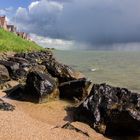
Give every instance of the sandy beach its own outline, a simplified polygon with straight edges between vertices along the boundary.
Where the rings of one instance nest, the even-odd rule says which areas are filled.
[[[60,128],[62,125],[71,120],[71,117],[67,115],[67,112],[65,111],[65,107],[70,104],[64,101],[57,101],[51,102],[44,104],[35,104],[27,102],[21,102],[5,98],[5,93],[1,91],[0,93],[0,97],[5,101],[15,106],[15,110],[11,112],[9,111],[0,111],[0,139],[3,140],[55,140],[87,140],[91,139],[96,140],[104,140],[108,139],[102,136],[102,135],[97,133],[87,125],[82,123],[76,122],[72,124],[81,130],[88,133],[89,137],[83,134],[77,132],[73,130],[64,129]]]
[[[136,0],[117,0],[106,0],[102,1],[96,0],[15,0],[1,0],[0,9],[0,140],[140,140],[140,30],[139,32],[140,24],[140,1]]]

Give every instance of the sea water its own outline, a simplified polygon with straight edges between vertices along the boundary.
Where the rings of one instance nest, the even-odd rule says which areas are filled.
[[[127,88],[135,91],[140,92],[140,52],[127,52],[103,51],[80,51],[76,50],[70,51],[60,51],[56,50],[58,51],[54,51],[54,54],[57,59],[63,63],[67,64],[74,68],[75,69],[80,71],[86,75],[87,77],[93,81],[93,83],[106,83],[114,86],[118,86]]]

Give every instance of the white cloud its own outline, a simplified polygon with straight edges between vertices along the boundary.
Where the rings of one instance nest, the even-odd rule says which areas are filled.
[[[39,13],[41,10],[46,10],[48,12],[53,12],[58,10],[58,11],[63,9],[63,5],[59,3],[54,1],[42,0],[40,1],[36,1],[31,3],[28,8],[29,9],[29,13],[30,12],[37,10],[38,10]]]
[[[65,50],[74,49],[75,47],[75,42],[74,41],[70,41],[59,39],[54,39],[47,37],[39,36],[35,34],[30,34],[31,39],[37,43],[38,44],[46,48],[53,48],[61,50]]]
[[[57,20],[58,16],[61,12],[63,9],[63,4],[54,1],[44,0],[39,0],[41,1],[36,1],[31,3],[27,9],[19,7],[17,10],[16,15],[16,19],[17,23],[16,23],[19,28],[27,32],[35,33],[41,35],[50,36],[52,37],[57,36]]]
[[[32,8],[36,7],[39,3],[39,1],[34,1],[36,2],[32,2],[29,6],[29,8],[28,6],[29,10],[30,12]]]
[[[97,0],[68,0],[67,2],[63,0],[39,0],[31,3],[28,8],[20,8],[17,10],[16,17],[17,24],[19,28],[25,30],[23,31],[34,33],[43,36],[56,39],[67,40],[74,40],[80,42],[91,44],[88,46],[97,46],[99,47],[105,44],[111,44],[107,46],[111,46],[113,44],[127,43],[136,42],[140,42],[140,31],[139,33],[140,25],[140,7],[139,9],[140,1],[138,0]]]
[[[27,20],[28,18],[28,13],[26,9],[26,8],[19,7],[17,10],[16,15],[17,17],[18,15],[18,18],[22,19],[23,17],[23,20]]]
[[[5,11],[7,10],[1,9],[0,10],[0,15],[6,15],[7,12]]]
[[[6,15],[8,16],[9,14],[11,17],[11,13],[15,12],[14,11],[14,8],[12,7],[7,7],[9,8],[0,9],[0,15],[3,15],[1,16]]]

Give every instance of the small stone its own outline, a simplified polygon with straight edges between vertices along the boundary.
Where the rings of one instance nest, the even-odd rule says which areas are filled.
[[[89,134],[88,133],[83,131],[84,130],[80,130],[80,129],[76,127],[72,124],[68,122],[61,127],[61,128],[66,129],[73,130],[86,136],[89,137]]]
[[[10,104],[5,102],[1,99],[0,100],[0,110],[5,111],[12,111],[16,108],[14,106]]]

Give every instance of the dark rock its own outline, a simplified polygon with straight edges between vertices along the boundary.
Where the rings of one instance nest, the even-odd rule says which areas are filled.
[[[30,72],[27,76],[26,84],[25,88],[25,92],[24,95],[25,93],[28,97],[30,101],[31,100],[33,102],[41,103],[43,102],[47,102],[49,100],[55,100],[59,98],[59,91],[57,87],[57,84],[54,78],[53,79],[50,75],[41,73],[39,72]]]
[[[43,65],[34,65],[36,66],[32,66],[30,69],[30,72],[34,71],[43,72],[41,73],[47,72],[46,67]]]
[[[19,69],[17,69],[14,73],[12,77],[13,80],[17,80],[26,78],[28,72],[25,70],[21,68]]]
[[[43,61],[47,59],[47,60],[52,58],[52,56],[53,56],[51,51],[41,51],[39,52],[35,52],[27,53],[23,53],[15,54],[15,57],[19,57],[23,58],[27,60],[31,63],[37,63],[35,62],[40,63]]]
[[[88,95],[88,89],[91,83],[91,81],[87,81],[84,77],[83,79],[75,80],[67,82],[65,82],[61,84],[60,84],[59,88],[60,92],[60,98],[63,98],[71,100],[77,98],[75,99],[81,100],[86,96]]]
[[[48,71],[53,77],[57,77],[58,78],[60,83],[69,81],[74,80],[81,79],[79,78],[84,78],[84,75],[79,72],[78,72],[74,70],[70,67],[66,65],[62,64],[58,62],[54,59],[46,61],[45,61],[41,64],[45,65]]]
[[[7,111],[12,111],[16,108],[14,106],[10,104],[5,102],[1,99],[0,100],[0,110]]]
[[[83,131],[71,124],[71,123],[68,122],[61,127],[61,128],[66,129],[73,130],[86,136],[89,137],[89,134],[88,133]]]
[[[28,63],[22,63],[21,65],[20,63],[20,68],[22,68],[26,70],[27,71],[29,71],[29,69],[32,65]],[[34,66],[34,65],[33,64],[33,66]]]
[[[54,78],[53,79],[50,75],[41,73],[39,72],[37,72],[33,71],[35,72],[30,72],[27,76],[26,85],[24,86],[20,84],[16,86],[11,89],[6,91],[8,97],[12,99],[23,101],[28,101],[36,103],[41,103],[46,102],[52,100],[57,100],[59,97],[59,90],[57,88],[57,84]]]
[[[0,60],[0,64],[5,66],[8,70],[10,77],[13,78],[15,77],[16,70],[20,69],[19,68],[19,63],[13,62],[12,61],[8,61]]]
[[[27,99],[26,98],[24,92],[24,86],[23,86],[20,84],[16,86],[11,88],[11,89],[4,91],[7,93],[7,97],[11,98],[12,99],[23,101]]]
[[[4,65],[0,65],[0,84],[1,84],[8,81],[9,79],[10,81],[10,78],[9,73],[7,69]]]
[[[25,78],[27,75],[28,73],[29,72],[22,68],[18,69],[17,69],[14,74],[14,78],[13,79],[19,80],[17,79]]]
[[[29,61],[23,58],[19,57],[9,57],[9,61],[15,62],[20,64],[27,63],[28,65]]]
[[[95,84],[92,89],[91,92],[85,100],[76,108],[74,118],[76,120],[88,123],[89,125],[97,131],[106,135],[139,135],[140,133],[140,94],[134,93],[124,88],[114,87],[104,84],[100,84],[102,85]]]
[[[20,65],[19,63],[10,61],[6,61],[0,60],[0,64],[4,65],[7,69],[11,78],[15,80],[17,80],[23,78],[27,76],[28,70],[26,70],[26,67],[23,67],[24,63]]]

